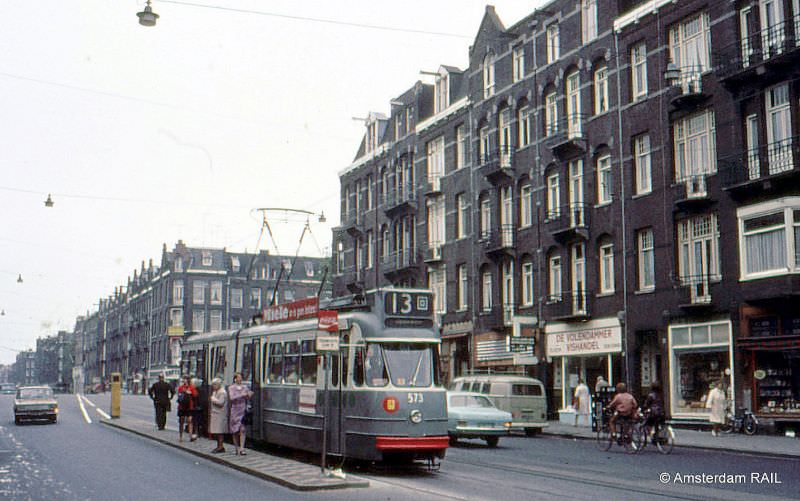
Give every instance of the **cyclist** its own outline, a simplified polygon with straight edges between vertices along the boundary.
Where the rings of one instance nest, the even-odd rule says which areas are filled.
[[[651,385],[650,391],[643,404],[643,410],[646,417],[645,426],[653,431],[653,436],[658,438],[659,429],[660,425],[664,423],[664,409],[663,396],[661,390],[661,383],[655,380]]]
[[[635,398],[628,392],[625,383],[618,383],[616,386],[616,394],[609,404],[607,408],[615,413],[610,419],[609,424],[610,431],[613,437],[616,437],[615,423],[620,416],[624,419],[632,419],[635,417],[638,404]]]

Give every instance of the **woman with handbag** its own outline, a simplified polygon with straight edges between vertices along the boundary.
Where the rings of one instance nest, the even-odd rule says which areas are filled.
[[[211,452],[216,453],[226,452],[223,445],[223,439],[228,430],[228,397],[226,392],[222,385],[222,380],[219,378],[214,378],[211,383],[212,393],[209,399],[210,403],[210,416],[209,431],[215,438],[217,442],[217,447]]]
[[[230,408],[229,431],[233,436],[235,446],[237,455],[245,455],[244,447],[245,445],[245,429],[244,420],[247,410],[248,402],[253,393],[242,383],[242,376],[239,372],[234,374],[234,383],[228,387],[230,402]]]
[[[189,376],[184,376],[181,385],[178,389],[178,406],[179,428],[179,441],[182,442],[182,438],[185,427],[188,426],[188,432],[190,437],[190,441],[195,441],[198,436],[194,433],[193,416],[196,405],[196,399],[198,395],[198,391],[191,383]]]

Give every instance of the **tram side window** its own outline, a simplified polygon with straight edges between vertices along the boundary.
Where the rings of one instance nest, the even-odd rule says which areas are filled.
[[[380,387],[388,385],[388,375],[386,365],[383,356],[383,352],[380,344],[370,343],[367,347],[367,352],[365,364],[366,379],[368,386]]]
[[[284,367],[285,383],[290,384],[297,384],[299,380],[299,355],[297,342],[293,341],[284,343]]]
[[[197,351],[190,351],[188,355],[188,369],[187,374],[191,377],[197,377]]]
[[[197,352],[197,357],[195,377],[199,380],[194,384],[198,385],[202,385],[204,383],[205,373],[205,350],[201,350]]]
[[[224,379],[224,375],[226,348],[224,347],[218,347],[216,350],[216,355],[213,372],[214,376],[219,378]]]
[[[243,344],[242,361],[242,367],[241,372],[243,381],[248,382],[252,380],[252,365],[253,359],[252,344]]]
[[[339,357],[333,353],[330,357],[331,365],[331,383],[333,387],[337,387],[339,382]]]
[[[303,340],[301,343],[301,383],[304,384],[316,385],[317,381],[317,357],[315,351],[315,340]]]
[[[279,343],[270,344],[269,366],[268,381],[270,383],[281,383],[282,381],[283,362],[282,351],[282,345]]]
[[[364,347],[357,347],[354,351],[353,378],[355,386],[363,386],[364,382],[364,369],[365,371],[364,362]]]
[[[349,344],[349,335],[347,334],[343,336],[342,340],[345,347],[343,352],[339,352],[342,359],[342,379],[341,377],[342,386],[348,386],[349,366],[349,347],[346,346]]]
[[[441,368],[440,361],[439,348],[438,347],[433,350],[433,384],[436,386],[441,386],[442,383],[441,378]]]

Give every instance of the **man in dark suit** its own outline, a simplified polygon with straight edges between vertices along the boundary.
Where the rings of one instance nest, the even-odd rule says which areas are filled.
[[[164,381],[164,374],[159,374],[157,382],[152,385],[148,392],[150,397],[154,403],[156,419],[156,423],[159,430],[164,430],[166,423],[166,415],[171,409],[171,400],[175,394],[170,384]]]

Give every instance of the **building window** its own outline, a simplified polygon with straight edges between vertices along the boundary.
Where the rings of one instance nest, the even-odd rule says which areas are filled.
[[[600,270],[600,292],[603,294],[609,294],[614,292],[615,288],[614,265],[614,259],[613,244],[602,244],[599,250]]]
[[[466,311],[468,308],[468,299],[469,279],[466,264],[458,265],[458,287],[457,291],[458,311]]]
[[[315,273],[314,268],[314,264],[309,261],[304,262],[304,266],[306,277],[313,278]]]
[[[696,302],[705,300],[710,301],[710,293],[709,286],[710,280],[719,280],[719,237],[716,216],[712,214],[696,217],[678,222],[678,270],[682,285],[687,285],[691,287],[692,301]]]
[[[551,24],[547,29],[546,37],[547,59],[548,64],[554,63],[560,56],[560,51],[559,28],[558,24]]]
[[[607,112],[609,108],[608,79],[608,71],[606,66],[603,66],[595,71],[594,76],[594,110],[595,114],[599,114]]]
[[[230,321],[230,328],[233,329],[240,329],[242,326],[242,320],[239,318],[232,318]]]
[[[173,282],[173,304],[182,305],[184,301],[184,284],[182,280]]]
[[[582,42],[585,44],[596,38],[598,34],[597,0],[584,0],[581,2],[582,22]]]
[[[443,314],[447,312],[446,303],[446,270],[444,264],[441,267],[429,269],[428,274],[428,288],[433,292],[434,300],[434,311],[438,314]]]
[[[253,288],[250,290],[249,307],[255,309],[261,309],[261,288]]]
[[[174,308],[170,310],[170,326],[181,327],[183,326],[183,310],[180,308]]]
[[[336,258],[337,274],[343,274],[345,267],[345,256],[344,245],[342,241],[337,242]]]
[[[524,228],[532,225],[533,216],[532,212],[533,208],[532,193],[532,189],[530,184],[524,184],[520,189],[520,226]]]
[[[489,130],[488,126],[482,126],[479,132],[480,139],[479,142],[479,160],[482,165],[487,162],[489,158],[490,150],[490,139]]]
[[[612,189],[613,183],[611,165],[611,159],[610,155],[604,155],[597,159],[597,190],[598,204],[607,204],[612,202]]]
[[[209,323],[209,330],[213,332],[222,330],[222,311],[218,310],[211,310],[209,316],[210,314]]]
[[[202,310],[194,310],[192,314],[192,330],[195,332],[206,332],[205,323],[205,312]]]
[[[367,202],[366,204],[368,210],[374,208],[374,196],[373,198],[374,182],[371,174],[367,176],[366,189],[366,198]]]
[[[789,197],[743,208],[737,211],[740,233],[740,255],[741,277],[745,279],[766,277],[800,272],[800,197]]]
[[[440,246],[444,244],[446,239],[445,234],[446,229],[445,222],[445,200],[443,195],[427,200],[428,224],[428,247],[432,248]]]
[[[642,134],[634,138],[634,156],[636,179],[636,194],[639,195],[650,193],[652,190],[651,159],[649,134]]]
[[[494,56],[490,53],[485,56],[483,66],[483,78],[484,98],[487,98],[495,94],[495,67]]]
[[[525,262],[522,266],[522,300],[523,306],[532,306],[534,301],[533,263],[529,262]]]
[[[675,122],[674,127],[675,173],[677,182],[687,181],[699,176],[705,176],[716,172],[715,124],[714,112],[710,110],[705,110]]]
[[[638,232],[637,236],[638,250],[638,263],[639,281],[638,285],[640,291],[652,291],[655,287],[655,267],[654,246],[653,233],[652,229],[646,229]]]
[[[466,166],[466,155],[468,150],[468,146],[466,130],[466,126],[462,124],[456,128],[456,168],[458,169]]]
[[[205,266],[212,266],[213,262],[212,253],[209,251],[202,251],[202,265]]]
[[[212,281],[210,285],[210,304],[222,304],[222,281]]]
[[[765,95],[767,123],[767,156],[769,171],[771,175],[794,169],[792,154],[792,131],[789,94],[789,87],[787,83],[782,84],[768,89]]]
[[[632,92],[632,100],[635,101],[640,99],[647,95],[648,90],[647,79],[647,68],[646,61],[647,55],[645,42],[642,42],[634,46],[631,50],[631,70]]]
[[[458,239],[465,238],[468,232],[469,210],[466,197],[463,193],[456,195],[456,205],[457,209],[456,220],[456,236]]]
[[[441,136],[429,142],[428,142],[426,147],[427,151],[427,179],[429,183],[438,183],[444,173],[445,163],[445,147],[444,136]]]
[[[501,270],[502,276],[502,280],[501,285],[502,289],[501,293],[504,312],[506,315],[512,313],[515,302],[514,277],[514,262],[510,260],[503,263]]]
[[[242,308],[243,304],[243,293],[242,289],[238,288],[231,288],[231,308]]]
[[[580,90],[580,74],[576,71],[566,77],[566,89],[567,99],[566,104],[567,124],[568,134],[570,138],[582,136],[582,112]]]
[[[366,232],[366,246],[365,250],[366,254],[366,268],[373,268],[374,250],[374,236],[372,230]]]
[[[206,282],[201,280],[194,280],[193,283],[193,304],[205,304],[205,294]]]
[[[176,256],[174,262],[174,271],[177,272],[182,272],[183,270],[183,261],[181,256]]]
[[[240,261],[238,256],[231,256],[231,263],[232,271],[237,274],[240,270]]]
[[[669,52],[671,60],[681,72],[680,83],[685,92],[695,92],[700,90],[701,75],[710,69],[711,51],[711,38],[708,15],[703,12],[672,27],[669,33]]]
[[[482,275],[482,296],[481,307],[484,312],[491,311],[492,307],[492,279],[491,272],[486,271]]]
[[[548,292],[548,302],[554,302],[561,301],[562,291],[562,280],[561,257],[557,255],[553,255],[548,260],[548,273],[549,277]]]
[[[480,203],[481,208],[480,215],[480,219],[481,223],[480,228],[480,237],[483,241],[485,239],[489,236],[491,229],[491,205],[490,201],[488,197],[484,197]]]
[[[553,92],[546,95],[545,99],[546,103],[545,110],[545,135],[550,136],[554,134],[558,131],[558,121],[557,100],[557,96],[555,92]]]
[[[523,79],[525,74],[524,55],[524,47],[516,47],[513,51],[513,60],[512,64],[513,82],[517,82]]]
[[[559,173],[553,173],[547,177],[547,220],[557,219],[560,215],[560,196]]]
[[[435,83],[435,112],[439,113],[446,109],[449,105],[449,79],[447,73],[440,73],[437,77]]]
[[[520,148],[521,148],[530,144],[530,115],[528,106],[523,106],[518,112],[518,143]]]

